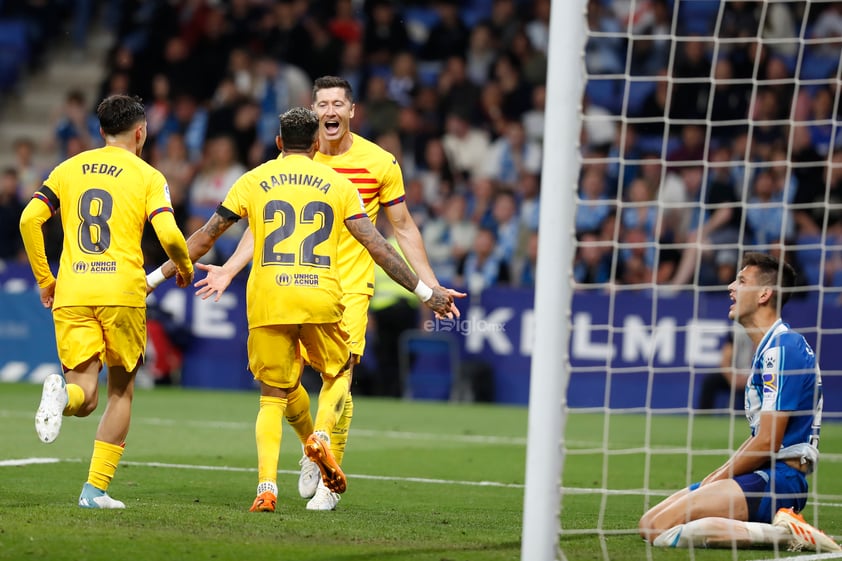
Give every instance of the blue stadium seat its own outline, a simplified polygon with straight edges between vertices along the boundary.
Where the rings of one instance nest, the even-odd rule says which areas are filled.
[[[459,381],[459,352],[456,341],[451,334],[440,332],[429,332],[421,330],[408,330],[402,334],[399,340],[400,368],[404,399],[438,400],[456,400]]]
[[[657,82],[653,81],[641,81],[631,80],[629,84],[628,103],[627,114],[631,116],[639,114],[643,104],[649,96],[656,88]]]
[[[677,32],[681,35],[709,35],[713,32],[714,25],[720,6],[720,0],[681,0],[676,3],[678,10],[678,27]]]
[[[21,77],[29,60],[30,54],[26,21],[14,19],[0,19],[0,92],[6,92],[12,89]]]
[[[592,78],[587,81],[585,88],[585,93],[593,104],[608,110],[615,115],[620,113],[623,95],[622,84],[621,80]]]
[[[831,56],[819,54],[812,52],[808,49],[805,53],[801,65],[799,78],[803,80],[814,80],[825,79],[836,75],[839,63],[839,55]]]

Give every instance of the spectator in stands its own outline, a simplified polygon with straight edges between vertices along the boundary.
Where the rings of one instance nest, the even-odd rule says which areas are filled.
[[[520,176],[516,185],[516,192],[519,203],[519,218],[523,226],[530,230],[537,230],[539,226],[540,214],[540,176],[537,174],[529,174],[527,173]]]
[[[842,6],[832,2],[821,6],[821,10],[812,27],[810,34],[811,38],[820,39],[838,39],[842,34]],[[838,44],[835,42],[821,42],[816,45],[818,52],[822,55],[830,57],[839,57]]]
[[[365,100],[364,104],[366,111],[370,136],[376,136],[397,130],[400,110],[399,104],[393,99],[389,97],[387,79],[380,75],[372,75],[367,82]]]
[[[163,129],[172,112],[172,107],[171,92],[169,78],[163,73],[156,73],[152,79],[152,94],[151,99],[144,101],[147,118],[148,143],[150,147],[154,147],[158,136]]]
[[[503,117],[513,119],[520,119],[524,113],[532,107],[531,90],[529,83],[525,80],[517,59],[511,53],[505,52],[497,58],[492,68],[493,79],[500,85],[502,96],[502,107]]]
[[[547,66],[547,59],[545,54],[538,50],[533,46],[529,37],[523,29],[518,29],[515,33],[511,40],[510,47],[511,52],[514,56],[523,72],[524,78],[531,88],[546,82]]]
[[[19,228],[20,219],[24,206],[17,196],[20,188],[17,170],[11,166],[4,169],[0,175],[0,266],[5,261],[15,261],[26,260]]]
[[[477,230],[477,226],[467,218],[467,203],[464,195],[457,193],[450,195],[442,206],[442,213],[427,223],[422,232],[424,243],[431,266],[440,280],[446,284],[452,284],[457,275],[457,268],[473,245]]]
[[[516,33],[522,28],[524,23],[520,17],[523,12],[517,9],[515,0],[492,0],[490,17],[485,21],[491,26],[492,36],[496,38],[498,50],[504,51],[510,49]]]
[[[620,217],[623,230],[641,230],[648,241],[654,243],[658,238],[658,209],[654,194],[650,189],[648,184],[643,178],[638,178],[631,183],[625,194],[627,199],[622,208]]]
[[[341,54],[339,68],[336,75],[345,79],[350,83],[354,91],[364,91],[363,86],[367,69],[364,62],[364,54],[363,47],[361,42],[353,42],[346,45]]]
[[[579,192],[579,198],[575,220],[576,233],[581,234],[598,230],[607,217],[614,211],[614,203],[608,198],[605,172],[604,168],[592,164],[582,168]]]
[[[414,56],[408,50],[400,53],[395,53],[392,60],[391,71],[387,79],[387,93],[389,98],[393,100],[401,107],[409,107],[412,103],[414,94],[417,88],[419,80]]]
[[[509,264],[495,250],[497,240],[493,229],[485,227],[480,227],[477,232],[471,249],[459,264],[457,270],[456,285],[466,287],[469,293],[479,295],[485,289],[490,287],[509,283],[511,278]]]
[[[497,242],[495,251],[505,262],[512,264],[518,254],[522,253],[523,239],[525,231],[519,219],[517,201],[514,193],[510,190],[503,188],[496,193],[492,207],[492,216]]]
[[[716,62],[714,69],[714,79],[712,91],[713,99],[710,115],[712,121],[711,136],[715,139],[724,142],[738,133],[747,130],[748,109],[751,92],[751,85],[735,84],[731,82],[733,78],[733,67],[731,61],[725,57],[720,57]],[[724,121],[746,121],[746,124],[728,124],[717,126],[717,124]]]
[[[494,225],[492,213],[493,201],[495,195],[498,189],[497,185],[493,179],[488,177],[481,176],[470,179],[469,186],[469,190],[467,199],[468,205],[467,213],[470,220],[479,227],[487,227],[493,229]]]
[[[532,107],[524,113],[521,120],[523,124],[527,139],[536,143],[543,147],[545,119],[546,85],[540,84],[534,87],[532,91]]]
[[[481,126],[490,133],[493,138],[502,135],[505,128],[506,119],[503,109],[503,93],[502,88],[499,82],[493,80],[487,82],[481,89],[479,110],[480,116]]]
[[[674,118],[695,119],[705,119],[707,115],[707,101],[710,88],[711,62],[708,51],[708,43],[700,39],[689,38],[689,40],[680,42],[677,48],[672,77],[688,80],[675,84],[673,88],[670,108],[670,117]]]
[[[538,234],[537,230],[530,230],[527,234],[524,253],[518,257],[514,265],[514,285],[523,288],[534,288],[537,274],[538,241]]]
[[[429,31],[427,38],[419,52],[420,60],[439,63],[451,57],[464,54],[468,44],[469,31],[462,20],[459,12],[460,4],[457,0],[437,0],[435,7],[438,18]]]
[[[728,181],[721,181],[714,177],[703,190],[704,173],[701,167],[687,167],[681,171],[692,205],[689,209],[689,227],[683,239],[682,256],[675,274],[670,284],[674,286],[682,286],[692,282],[703,284],[711,284],[716,281],[710,274],[714,268],[703,264],[715,262],[716,251],[730,250],[740,242],[742,225],[741,212],[742,201],[737,198],[733,184]]]
[[[706,130],[704,126],[693,124],[688,124],[681,127],[681,141],[677,148],[668,153],[667,158],[670,163],[679,162],[691,162],[699,165],[704,162],[706,143]]]
[[[579,284],[601,284],[610,283],[614,272],[612,268],[612,256],[611,243],[601,241],[599,232],[590,232],[577,233],[577,246],[576,259],[573,271],[574,283]]]
[[[69,155],[68,143],[71,138],[78,138],[85,150],[97,147],[102,144],[99,134],[99,124],[95,115],[88,109],[85,94],[80,90],[74,89],[67,92],[60,114],[56,118],[53,134],[47,145],[47,151],[57,151],[56,156],[58,160],[66,159]]]
[[[497,51],[495,47],[494,38],[492,34],[491,27],[487,24],[481,22],[471,29],[469,40],[469,44],[465,53],[466,67],[466,71],[467,75],[473,83],[481,87],[490,79],[491,72],[491,68],[497,56]]]
[[[542,153],[540,145],[530,141],[526,137],[522,121],[515,119],[508,119],[506,123],[504,136],[499,137],[491,144],[489,153],[487,157],[484,175],[490,176],[501,185],[511,189],[515,187],[519,177],[523,174],[540,174]]]
[[[607,5],[600,0],[589,0],[587,7],[587,23],[589,32],[604,33],[604,35],[589,35],[586,45],[585,54],[585,63],[588,72],[592,74],[621,74],[625,72],[625,48],[624,43],[620,36],[622,30],[617,19],[612,16]]]
[[[663,143],[663,138],[665,127],[665,120],[667,113],[667,103],[670,97],[670,91],[671,87],[667,70],[663,69],[657,75],[654,89],[644,99],[637,114],[631,115],[636,118],[634,126],[636,130],[641,136],[652,139],[653,143]]]
[[[443,146],[449,160],[452,164],[455,171],[461,174],[462,178],[473,178],[482,176],[487,159],[490,143],[488,134],[482,129],[472,126],[467,117],[458,113],[451,113],[446,116],[445,133],[442,139]]]
[[[197,170],[197,164],[190,160],[184,137],[179,133],[173,133],[168,136],[166,144],[156,146],[153,152],[153,164],[167,179],[174,215],[180,230],[186,231],[189,213],[188,208],[188,201],[189,191]],[[163,258],[151,262],[158,263],[167,259]]]
[[[524,29],[535,49],[546,55],[548,53],[549,33],[550,0],[533,0],[532,5],[533,10],[531,19],[525,24]]]
[[[34,141],[28,137],[18,137],[13,142],[14,163],[13,165],[18,176],[18,181],[19,187],[18,194],[18,198],[24,205],[41,186],[47,171],[40,168],[35,162],[35,154],[36,146]]]
[[[269,55],[263,55],[257,63],[255,88],[253,95],[258,101],[261,109],[257,132],[259,140],[272,158],[276,155],[276,149],[274,145],[274,139],[277,133],[277,117],[292,107],[310,105],[312,82],[306,72],[299,67],[283,62]]]
[[[396,10],[392,0],[373,0],[367,12],[363,44],[365,59],[371,70],[379,68],[388,68],[393,53],[407,51],[410,47],[410,40],[403,20]]]
[[[809,120],[808,129],[810,134],[811,144],[818,153],[823,156],[827,155],[831,147],[841,145],[837,140],[842,140],[835,124],[834,113],[834,97],[836,93],[836,89],[831,90],[829,86],[815,88],[811,97],[810,112],[805,120]]]
[[[441,111],[445,113],[456,113],[467,116],[471,122],[476,122],[480,115],[479,108],[481,93],[480,87],[470,79],[467,73],[467,68],[464,56],[460,55],[455,55],[450,57],[445,61],[443,70],[440,74],[436,85]]]
[[[174,100],[173,111],[161,130],[158,137],[158,142],[166,143],[169,134],[178,133],[183,136],[191,162],[198,162],[203,154],[206,135],[208,116],[207,110],[201,106],[195,97],[187,93],[177,93]]]
[[[797,227],[797,234],[800,243],[817,243],[821,238],[827,221],[827,229],[842,223],[842,213],[839,209],[842,202],[842,147],[835,150],[825,167],[823,180],[819,182],[801,182],[793,202],[795,206],[794,217]]]
[[[269,3],[269,7],[260,39],[262,44],[263,52],[270,58],[278,62],[300,69],[310,78],[310,71],[307,67],[309,54],[313,47],[313,41],[304,24],[309,3],[287,0],[279,2]],[[298,104],[292,104],[286,107],[291,107]]]
[[[432,138],[425,144],[424,155],[417,176],[423,187],[424,199],[430,206],[435,206],[444,199],[446,195],[455,190],[454,177],[449,160],[445,152],[442,141],[438,138]]]
[[[350,0],[336,0],[334,7],[334,11],[328,22],[327,28],[332,35],[343,42],[346,46],[351,43],[359,42],[363,38],[364,28],[361,21],[357,19],[353,2]]]
[[[206,143],[206,154],[189,189],[189,215],[185,234],[190,235],[203,226],[214,213],[233,183],[248,170],[237,160],[234,140],[226,135],[210,139]],[[213,256],[216,260],[223,261],[232,254],[246,226],[238,224],[229,229],[217,241],[215,245],[216,254]]]

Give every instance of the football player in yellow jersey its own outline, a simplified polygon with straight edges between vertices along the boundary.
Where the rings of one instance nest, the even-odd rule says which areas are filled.
[[[275,139],[282,154],[277,159],[264,163],[237,180],[215,213],[204,226],[188,239],[187,246],[194,261],[207,253],[217,238],[240,218],[250,217],[250,229],[253,233],[252,269],[247,283],[248,348],[249,368],[262,389],[255,431],[258,455],[258,488],[251,511],[274,511],[277,495],[277,466],[285,411],[289,393],[300,384],[300,348],[306,350],[310,364],[321,373],[323,384],[313,428],[306,440],[305,453],[320,471],[323,484],[334,493],[345,492],[346,480],[329,447],[330,438],[349,391],[351,354],[348,335],[341,322],[344,310],[339,266],[343,232],[348,232],[393,279],[407,289],[416,293],[436,314],[449,314],[453,298],[443,287],[430,288],[424,284],[370,222],[354,186],[339,173],[312,160],[318,146],[319,121],[315,113],[305,108],[294,108],[280,117],[280,135]],[[147,278],[152,289],[175,270],[169,261]]]
[[[151,222],[160,242],[177,267],[178,285],[184,288],[192,283],[193,271],[185,241],[175,221],[165,177],[139,157],[147,136],[147,124],[143,105],[138,98],[115,94],[103,100],[96,109],[106,146],[81,153],[57,165],[26,207],[19,223],[28,258],[40,289],[42,305],[52,309],[59,358],[65,370],[64,377],[54,373],[45,379],[35,423],[37,434],[45,444],[57,439],[64,416],[88,416],[98,404],[98,375],[104,363],[108,366],[108,402],[97,430],[89,473],[78,502],[81,508],[124,508],[124,504],[106,493],[121,458],[130,423],[134,378],[146,349],[146,281],[140,240],[146,220]],[[57,280],[52,274],[46,256],[42,224],[60,212],[64,236]]]
[[[314,159],[327,165],[348,178],[357,188],[371,222],[375,223],[381,206],[392,226],[399,245],[410,265],[426,285],[435,287],[439,284],[429,264],[420,233],[405,203],[405,193],[401,169],[394,156],[368,140],[351,132],[350,121],[354,114],[353,91],[346,79],[333,76],[322,76],[314,82],[312,107],[320,119],[319,150]],[[358,363],[364,352],[369,303],[374,288],[374,263],[357,241],[346,232],[340,245],[340,269],[345,311],[342,320],[350,336],[354,364]],[[221,294],[234,276],[249,263],[253,246],[252,233],[247,230],[235,252],[222,267],[210,267],[206,278],[196,284],[201,287],[199,294],[206,298],[214,293]],[[311,510],[333,510],[341,497],[323,485],[316,466],[304,456],[301,460],[299,491],[302,498],[311,498],[306,507]],[[303,386],[299,385],[290,393],[286,417],[303,443],[312,426],[309,397]],[[331,449],[338,463],[342,462],[353,413],[353,400],[349,391],[343,411],[331,436]],[[451,297],[465,297],[463,293],[447,289]],[[454,305],[449,313],[458,316],[460,311]]]

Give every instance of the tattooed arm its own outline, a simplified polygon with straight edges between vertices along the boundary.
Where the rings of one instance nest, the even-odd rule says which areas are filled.
[[[377,264],[394,280],[409,291],[414,292],[420,280],[400,255],[382,235],[376,229],[368,218],[363,218],[345,220],[346,228],[367,250]],[[435,312],[444,315],[450,314],[453,297],[443,288],[437,286],[432,288],[432,296],[424,302],[429,307]]]
[[[194,262],[203,256],[210,250],[217,239],[232,225],[239,220],[240,216],[229,212],[221,206],[211,217],[205,225],[191,235],[187,240],[187,246],[191,262]],[[175,264],[170,259],[161,266],[160,270],[165,279],[174,276],[176,272]]]

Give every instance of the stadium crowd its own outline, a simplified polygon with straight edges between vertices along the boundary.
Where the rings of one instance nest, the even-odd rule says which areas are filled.
[[[492,285],[531,286],[535,278],[550,0],[487,0],[418,2],[385,0],[151,0],[95,3],[89,14],[105,13],[116,38],[107,60],[108,72],[96,100],[70,90],[51,139],[20,139],[15,145],[16,164],[0,174],[0,260],[23,259],[15,218],[48,171],[33,166],[35,152],[48,149],[57,161],[102,143],[91,111],[100,98],[113,93],[140,95],[147,106],[149,138],[144,157],[167,176],[178,223],[188,236],[206,221],[237,176],[276,154],[274,139],[278,115],[294,105],[309,105],[313,79],[328,74],[347,78],[357,94],[353,129],[392,152],[402,165],[408,205],[424,237],[431,263],[443,284],[463,286],[475,294]],[[616,2],[589,0],[587,20],[590,35],[585,53],[589,79],[583,102],[582,157],[575,225],[578,243],[573,275],[577,283],[723,285],[734,277],[740,243],[779,249],[800,271],[804,285],[842,285],[842,155],[836,143],[836,89],[820,80],[835,75],[840,45],[811,45],[802,62],[794,49],[804,17],[810,38],[842,35],[842,9],[834,2],[808,9],[803,3],[727,2],[716,37],[712,37],[720,2],[681,2],[678,15],[671,0]],[[240,231],[221,239],[211,260],[220,263],[234,250]],[[145,246],[150,266],[164,259],[153,235]],[[20,2],[8,2],[1,16],[27,15]],[[49,254],[55,260],[60,249],[60,229],[54,228]],[[809,70],[816,83],[798,90],[793,84]],[[698,256],[696,241],[709,245]]]

